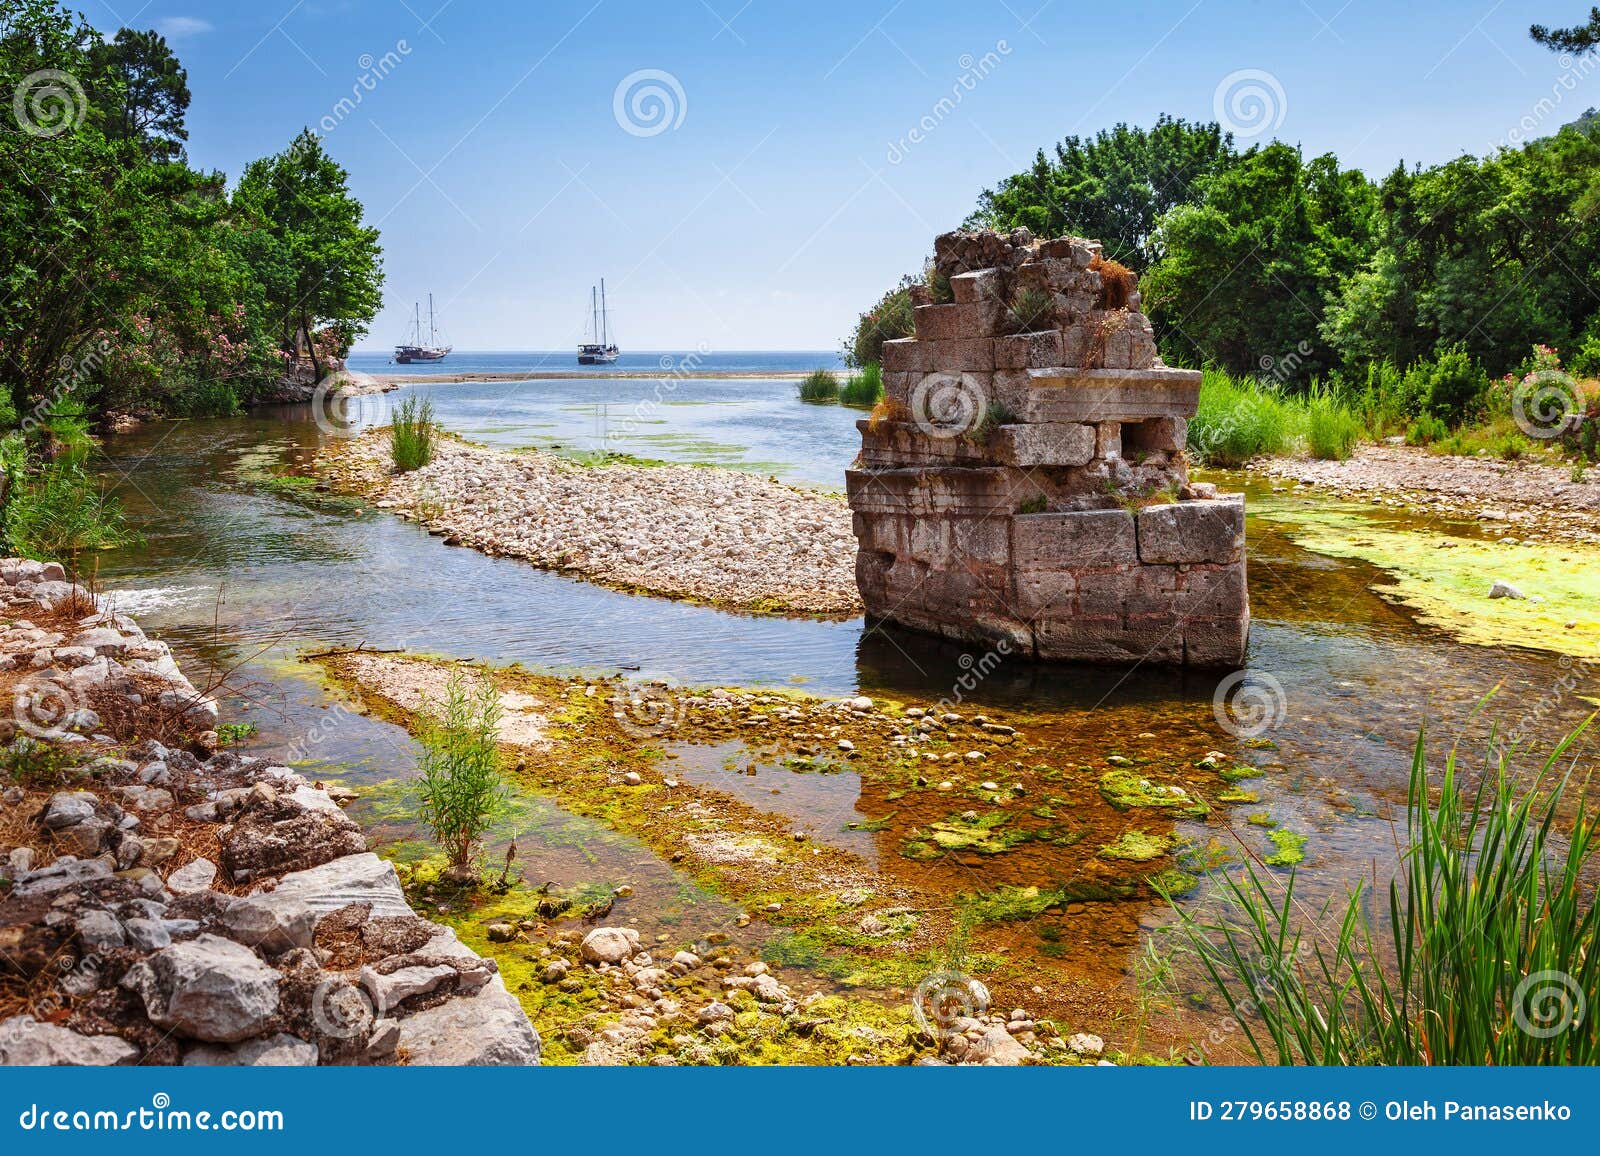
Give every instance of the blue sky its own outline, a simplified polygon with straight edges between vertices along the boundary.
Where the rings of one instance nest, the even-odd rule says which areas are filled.
[[[1243,128],[1242,143],[1279,138],[1381,175],[1399,161],[1431,163],[1488,150],[1524,123],[1541,135],[1600,102],[1600,67],[1564,60],[1528,41],[1528,23],[1576,24],[1589,6],[1565,0],[1518,3],[1490,0],[1203,0],[1113,5],[1063,0],[807,0],[719,0],[484,3],[467,0],[114,0],[76,0],[94,24],[163,29],[190,71],[190,161],[235,176],[249,159],[281,149],[303,125],[318,126],[385,238],[386,306],[362,346],[385,347],[400,337],[413,299],[433,290],[455,346],[465,349],[565,348],[579,339],[592,280],[606,276],[622,344],[631,349],[833,349],[856,315],[972,209],[978,193],[1063,136],[1169,113],[1209,121],[1220,107]]]

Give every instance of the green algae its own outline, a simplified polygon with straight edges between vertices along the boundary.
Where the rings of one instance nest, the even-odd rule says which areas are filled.
[[[1227,782],[1235,784],[1253,778],[1261,777],[1264,773],[1260,768],[1248,765],[1237,765],[1230,768],[1224,768],[1217,771],[1218,776]]]
[[[1148,862],[1167,854],[1172,844],[1170,837],[1151,834],[1138,829],[1125,832],[1115,842],[1101,847],[1099,854],[1101,858],[1139,862]]]
[[[1137,888],[1129,882],[1116,881],[1105,883],[1088,880],[1074,880],[1054,887],[1004,885],[987,891],[968,893],[957,898],[958,907],[965,917],[976,923],[1022,922],[1033,919],[1047,911],[1063,907],[1071,902],[1094,902],[1127,899],[1137,894]]]
[[[1102,775],[1099,786],[1101,795],[1108,804],[1120,811],[1139,809],[1158,809],[1166,811],[1177,817],[1199,818],[1209,813],[1209,805],[1182,787],[1158,784],[1132,771],[1116,769]]]
[[[1278,824],[1269,813],[1263,812],[1248,815],[1245,820],[1252,825],[1268,828],[1275,828]]]
[[[1380,595],[1411,608],[1423,623],[1444,629],[1463,642],[1485,646],[1518,646],[1577,656],[1600,656],[1600,549],[1584,544],[1509,543],[1472,537],[1441,535],[1437,529],[1412,529],[1399,522],[1377,520],[1363,507],[1334,503],[1313,508],[1273,506],[1256,516],[1288,524],[1287,537],[1303,548],[1335,557],[1357,559],[1386,571],[1391,581],[1374,587]],[[1494,577],[1502,577],[1529,597],[1489,599],[1489,588]]]
[[[1200,880],[1197,876],[1178,868],[1170,868],[1161,872],[1145,877],[1145,882],[1159,894],[1169,898],[1180,898],[1191,894],[1198,889]]]
[[[1302,863],[1304,859],[1304,851],[1309,837],[1283,829],[1269,831],[1268,837],[1276,849],[1273,853],[1267,856],[1264,861],[1268,865],[1278,867],[1291,867]]]
[[[1034,838],[1033,832],[1007,827],[1013,816],[1001,810],[981,814],[970,812],[952,815],[943,821],[928,824],[925,831],[913,831],[901,850],[907,858],[930,858],[941,852],[968,851],[984,854],[1000,854]],[[916,853],[908,854],[914,843]]]

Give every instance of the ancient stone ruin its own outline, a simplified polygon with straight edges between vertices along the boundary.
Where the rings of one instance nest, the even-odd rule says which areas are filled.
[[[858,468],[846,474],[858,545],[857,581],[869,617],[972,642],[1003,646],[1040,659],[1226,667],[1242,664],[1249,628],[1243,497],[1189,482],[1185,449],[1188,420],[1196,411],[1202,374],[1162,365],[1130,271],[1102,258],[1099,243],[1067,237],[1044,241],[1016,232],[956,232],[939,236],[928,282],[912,288],[916,337],[884,343],[885,400],[860,427],[864,442]]]

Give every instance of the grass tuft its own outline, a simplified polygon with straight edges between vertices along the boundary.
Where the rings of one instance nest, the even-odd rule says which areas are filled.
[[[391,425],[391,452],[396,468],[401,472],[411,472],[432,462],[436,448],[438,429],[434,421],[434,409],[430,398],[419,399],[413,396],[403,401],[397,410]]]

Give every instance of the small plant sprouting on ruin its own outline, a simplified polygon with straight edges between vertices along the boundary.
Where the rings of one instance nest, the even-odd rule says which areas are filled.
[[[1037,495],[1024,500],[1019,507],[1019,513],[1024,515],[1042,513],[1046,511],[1048,504],[1047,498],[1043,495]]]
[[[438,430],[434,420],[434,408],[430,398],[409,397],[400,404],[392,420],[390,435],[392,457],[397,470],[402,473],[416,470],[430,463],[435,455]]]
[[[1021,286],[1014,294],[1007,308],[1007,319],[1010,329],[1015,333],[1032,332],[1050,327],[1054,308],[1054,297],[1049,291],[1036,286]]]
[[[932,304],[948,304],[954,302],[954,294],[949,275],[941,271],[930,262],[925,269],[925,282]]]
[[[1002,401],[991,401],[986,406],[979,419],[963,436],[974,442],[984,441],[1002,426],[1017,423],[1020,417]]]
[[[502,713],[494,683],[486,678],[469,685],[459,671],[452,673],[442,702],[425,702],[419,716],[423,720],[418,737],[423,749],[418,761],[419,779],[415,789],[419,818],[427,825],[448,857],[452,871],[464,877],[469,873],[486,831],[508,805],[509,793],[501,775],[496,738]]]
[[[1103,310],[1113,311],[1124,310],[1130,306],[1137,286],[1137,276],[1131,269],[1117,261],[1096,256],[1090,264],[1090,270],[1099,274],[1101,279],[1101,287],[1097,307]]]

